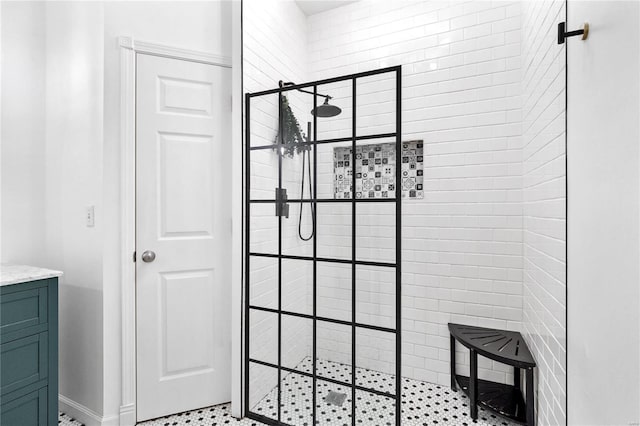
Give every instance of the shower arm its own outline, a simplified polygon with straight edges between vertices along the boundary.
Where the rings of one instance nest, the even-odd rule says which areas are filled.
[[[326,98],[328,100],[334,99],[331,96],[318,93],[314,93],[314,92],[303,89],[298,88],[297,91]],[[288,86],[292,86],[296,84],[292,82],[283,82],[281,79],[279,82],[279,87],[282,88]]]

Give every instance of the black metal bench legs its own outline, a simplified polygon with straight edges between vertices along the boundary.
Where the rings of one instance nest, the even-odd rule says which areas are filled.
[[[478,376],[477,353],[473,348],[470,352],[470,375],[469,388],[470,410],[470,415],[473,420],[477,420],[478,406]]]
[[[526,418],[528,426],[535,426],[534,407],[534,386],[533,367],[526,368]]]
[[[451,336],[450,334],[450,367],[451,383],[451,387],[453,391],[457,390],[456,384],[455,359],[455,339],[452,334]]]
[[[478,420],[478,404],[502,416],[528,426],[535,426],[534,368],[536,364],[521,334],[516,332],[455,324],[449,324],[450,336],[450,358],[451,388],[455,391],[459,389],[467,395],[469,399],[471,419]],[[478,355],[513,367],[514,381],[512,386],[507,384],[478,379]],[[470,360],[469,377],[456,374],[456,355],[455,350],[456,340],[469,350]],[[525,393],[522,388],[522,370],[524,369]]]

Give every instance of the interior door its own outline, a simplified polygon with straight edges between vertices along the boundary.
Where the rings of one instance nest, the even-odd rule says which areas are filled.
[[[231,241],[230,194],[227,186],[230,145],[230,69],[187,61],[140,54],[137,58],[136,144],[137,356],[137,416],[139,421],[229,401],[230,397],[230,251]]]

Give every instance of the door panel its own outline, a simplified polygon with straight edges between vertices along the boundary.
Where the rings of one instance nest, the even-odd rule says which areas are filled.
[[[137,59],[136,201],[137,293],[137,410],[139,421],[225,402],[230,399],[230,325],[229,299],[230,195],[224,185],[230,144],[228,124],[230,120],[230,71],[226,68],[141,54]],[[154,251],[156,259],[145,263],[141,255],[146,251]]]

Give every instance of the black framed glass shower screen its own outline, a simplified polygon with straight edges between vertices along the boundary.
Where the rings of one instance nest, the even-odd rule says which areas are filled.
[[[357,404],[364,393],[391,401],[395,414],[391,423],[401,425],[401,202],[402,198],[401,177],[395,174],[395,187],[383,198],[358,198],[355,184],[355,158],[358,144],[395,141],[395,165],[401,165],[401,65],[376,70],[245,94],[245,190],[244,409],[248,418],[274,425],[323,423],[317,405],[325,389],[336,389],[347,394],[344,411],[352,425],[367,423],[368,419],[360,419]],[[288,177],[290,156],[282,154],[292,152],[292,146],[283,137],[285,123],[283,97],[300,96],[298,111],[315,111],[328,92],[342,93],[343,125],[340,130],[318,133],[325,119],[309,113],[311,121],[303,139],[296,140],[296,149],[308,156],[308,188],[296,186]],[[391,337],[394,362],[389,374],[396,376],[392,386],[380,388],[360,379],[358,369],[362,355],[358,345],[368,339],[372,332]],[[324,188],[318,188],[319,158],[333,158],[333,147],[350,147],[351,158],[343,165],[351,171],[350,192],[343,198],[337,198]],[[383,277],[385,290],[391,301],[385,300],[390,317],[379,320],[367,310],[368,284],[372,275]],[[360,234],[367,217],[376,214],[376,205],[363,203],[383,203],[395,213],[392,224],[385,223],[386,239],[372,239]],[[327,339],[328,334],[334,343],[338,335],[343,349],[338,356],[343,375],[331,375],[319,370],[318,361],[325,351],[318,345]],[[367,97],[378,103],[376,84],[384,84],[386,93],[392,95],[382,100],[391,109],[380,114],[393,118],[385,125],[372,124],[371,113],[375,117],[376,109],[357,100]],[[394,254],[388,258],[371,260],[361,255],[372,251],[371,242],[386,245],[379,251]],[[302,237],[302,217],[310,216],[305,226],[307,240],[291,247],[292,227]],[[293,404],[285,393],[292,381],[305,396]],[[304,348],[309,354],[300,362],[290,353],[291,345]],[[339,247],[317,246],[324,237],[340,241]],[[282,187],[294,196],[285,200],[276,195]],[[325,286],[332,287],[333,298],[324,298]],[[362,268],[375,270],[361,275]],[[325,229],[331,229],[334,235],[329,237]],[[307,294],[302,303],[299,295]],[[382,129],[379,134],[369,129]],[[319,172],[327,175],[326,167]]]

